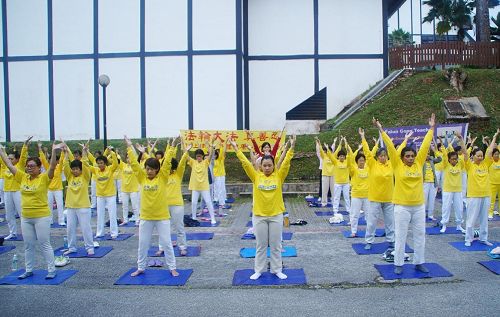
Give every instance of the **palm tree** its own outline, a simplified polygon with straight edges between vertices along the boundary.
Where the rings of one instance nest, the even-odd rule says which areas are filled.
[[[389,35],[389,42],[391,47],[403,46],[405,45],[414,44],[411,40],[411,36],[409,32],[407,32],[400,28],[399,28],[395,30],[390,34]]]
[[[467,29],[470,29],[471,25],[471,0],[428,0],[423,2],[425,4],[431,7],[427,16],[423,19],[423,23],[428,22],[433,22],[434,20],[438,20],[436,27],[436,32],[440,35],[447,34],[452,28],[456,28],[459,39],[463,40]]]

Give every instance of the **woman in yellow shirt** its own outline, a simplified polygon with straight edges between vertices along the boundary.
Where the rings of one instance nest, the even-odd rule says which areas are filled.
[[[129,207],[131,207],[133,214],[131,220],[135,222],[137,227],[139,224],[139,184],[136,177],[134,172],[131,166],[130,157],[127,156],[126,161],[128,162],[120,161],[121,177],[121,190],[122,212],[123,222],[119,225],[124,226],[129,222]]]
[[[351,237],[356,237],[359,217],[361,210],[368,211],[369,209],[368,193],[369,183],[369,169],[366,165],[366,156],[362,153],[358,153],[356,156],[352,151],[351,147],[347,144],[348,154],[348,164],[350,172],[351,182],[351,209],[349,214],[351,229]]]
[[[499,157],[500,151],[498,147],[494,147],[492,151],[492,157],[493,161],[489,169],[490,179],[490,186],[491,190],[490,205],[488,216],[489,220],[493,218],[494,214],[495,203],[498,197],[500,203],[500,161]],[[497,130],[497,135],[499,133]],[[498,210],[496,212],[498,215]]]
[[[4,192],[6,220],[9,228],[9,235],[5,236],[5,240],[15,239],[17,236],[17,224],[16,217],[21,214],[21,198],[20,185],[16,180],[14,176],[6,165],[5,163],[3,169],[4,185]],[[29,137],[24,143],[20,154],[15,150],[7,155],[8,157],[13,166],[14,166],[18,169],[23,169],[26,163],[28,146],[32,137]]]
[[[225,169],[225,156],[226,148],[227,144],[225,142],[220,144],[218,149],[215,150],[214,157],[214,166],[213,170],[214,180],[214,193],[215,199],[218,203],[219,207],[219,213],[222,214],[225,203],[227,197],[225,179],[226,174]]]
[[[254,270],[254,274],[249,278],[256,281],[266,269],[267,248],[269,245],[270,251],[270,271],[282,280],[288,278],[282,271],[281,245],[283,225],[283,213],[285,209],[282,192],[282,187],[289,170],[296,139],[294,135],[291,139],[291,145],[282,164],[279,169],[275,168],[274,157],[270,155],[263,156],[260,162],[261,166],[261,171],[255,170],[253,165],[239,149],[235,141],[231,139],[228,141],[232,146],[242,164],[243,168],[253,184],[253,198],[252,221],[256,238],[256,252]]]
[[[0,145],[0,156],[9,171],[20,185],[22,210],[21,225],[24,240],[25,256],[25,272],[17,278],[24,279],[33,275],[33,270],[35,259],[35,248],[38,241],[48,268],[48,273],[45,279],[53,279],[56,275],[54,260],[54,253],[50,241],[50,223],[51,219],[48,205],[47,196],[48,187],[50,182],[53,177],[56,164],[56,150],[62,147],[62,143],[58,145],[53,145],[50,166],[47,173],[41,173],[41,163],[40,159],[36,157],[27,159],[25,166],[14,166],[6,154],[3,146]]]
[[[427,216],[430,220],[437,220],[434,218],[435,200],[436,196],[439,185],[438,173],[436,169],[436,164],[441,164],[442,158],[441,156],[436,157],[435,152],[431,149],[428,154],[425,162],[423,166],[424,190],[424,197],[425,205]]]
[[[492,153],[493,149],[496,145],[497,132],[494,136],[490,145],[487,149],[484,157],[483,152],[479,147],[471,151],[472,160],[466,155],[464,156],[465,166],[467,173],[467,218],[466,223],[465,246],[470,246],[474,238],[473,231],[474,226],[478,221],[480,225],[479,236],[480,242],[488,246],[493,246],[488,240],[488,211],[490,204],[491,191],[489,173],[489,169],[492,164]]]
[[[65,155],[61,155],[61,164],[68,183],[67,188],[65,206],[67,210],[67,224],[68,250],[63,253],[66,255],[77,252],[77,238],[76,234],[77,224],[79,222],[82,233],[86,250],[88,255],[94,255],[94,246],[92,234],[90,202],[88,192],[88,185],[91,177],[90,168],[87,161],[76,160],[70,161],[69,157],[71,157],[67,145],[63,149]],[[89,150],[84,147],[85,155]]]
[[[159,237],[160,243],[165,249],[165,261],[173,277],[180,275],[176,270],[176,262],[171,240],[170,231],[170,215],[167,200],[167,186],[171,165],[172,151],[168,151],[162,165],[157,158],[148,158],[143,167],[139,165],[135,151],[130,140],[125,136],[125,141],[128,149],[127,154],[130,159],[131,165],[141,187],[141,203],[139,231],[138,263],[138,269],[130,275],[134,277],[144,273],[147,263],[147,255],[153,231],[156,226]]]
[[[204,151],[198,148],[195,152],[195,159],[188,157],[188,164],[191,168],[191,175],[188,189],[192,191],[191,201],[192,207],[192,219],[196,219],[197,204],[200,196],[201,196],[208,208],[211,220],[211,224],[216,224],[213,204],[210,193],[210,188],[208,176],[210,163],[212,158],[212,145],[208,146],[207,143],[208,151],[208,156],[204,158]]]
[[[333,212],[336,213],[339,211],[340,198],[342,194],[343,196],[347,212],[350,213],[350,209],[351,205],[350,200],[350,193],[349,172],[348,165],[347,167],[346,152],[343,150],[341,150],[342,146],[342,141],[344,142],[344,146],[347,147],[347,142],[345,137],[342,137],[338,147],[333,154],[329,150],[327,153],[328,159],[329,157],[334,166],[334,182],[333,205]]]
[[[51,214],[53,217],[54,211],[53,201],[56,201],[58,224],[61,226],[66,226],[64,211],[63,195],[62,166],[62,162],[64,159],[64,152],[62,152],[60,157],[56,157],[56,162],[57,164],[54,172],[54,176],[51,181],[49,185],[48,191],[48,195],[49,209],[51,210]],[[45,170],[48,170],[49,166],[49,163],[43,151],[41,142],[38,142],[39,157]],[[54,221],[52,219],[51,223]]]
[[[425,162],[433,136],[435,125],[435,116],[433,113],[429,121],[429,129],[417,154],[412,147],[403,147],[399,158],[393,143],[378,120],[373,119],[374,123],[378,128],[387,147],[389,154],[391,164],[394,172],[395,182],[393,198],[395,221],[395,250],[394,263],[395,267],[394,272],[397,274],[403,274],[404,254],[409,224],[412,226],[413,239],[415,251],[413,261],[416,270],[426,273],[430,271],[423,265],[425,262],[425,209],[423,187],[423,165]]]
[[[319,154],[320,159],[321,173],[321,206],[326,208],[328,201],[328,193],[333,192],[334,188],[334,170],[335,168],[331,159],[324,153],[328,152],[328,145],[322,146],[319,139],[316,137],[316,149]],[[335,151],[335,144],[338,138],[335,138],[332,147],[332,151]]]

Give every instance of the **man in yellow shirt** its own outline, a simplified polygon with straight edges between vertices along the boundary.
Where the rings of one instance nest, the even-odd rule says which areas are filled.
[[[57,208],[58,224],[61,226],[65,226],[66,224],[64,212],[63,199],[62,166],[62,160],[64,160],[64,152],[62,152],[60,157],[56,157],[56,168],[54,172],[54,176],[51,181],[49,185],[48,192],[48,197],[49,207],[53,216],[54,212],[54,208],[53,203],[55,200]],[[42,144],[38,142],[39,157],[45,170],[48,170],[49,166],[49,163],[42,149]]]
[[[320,141],[317,137],[316,140],[316,149],[319,154],[321,170],[321,206],[326,208],[328,201],[328,192],[332,193],[334,190],[334,183],[335,185],[334,176],[334,170],[335,168],[332,161],[326,154],[328,151],[328,145],[325,144],[323,148]],[[332,147],[332,151],[335,151],[335,146],[337,139],[335,137]]]
[[[333,154],[329,150],[327,153],[328,159],[329,157],[334,166],[334,177],[335,185],[334,183],[333,204],[333,212],[336,213],[339,211],[340,197],[343,196],[347,212],[350,213],[350,186],[349,171],[348,164],[346,158],[346,152],[343,150],[341,150],[342,146],[342,140],[344,143],[344,147],[348,148],[347,147],[347,142],[345,137],[342,137],[338,147]]]
[[[189,157],[187,163],[191,168],[191,175],[188,189],[192,191],[191,204],[192,202],[192,218],[196,220],[196,210],[199,197],[201,196],[208,208],[211,220],[211,224],[216,224],[213,204],[210,193],[210,187],[208,179],[209,166],[212,156],[212,147],[211,144],[208,148],[208,156],[204,159],[204,151],[198,148],[195,152],[196,159]]]
[[[225,178],[226,174],[224,165],[225,161],[226,143],[219,144],[219,148],[215,150],[214,157],[214,166],[213,170],[214,180],[214,193],[215,199],[218,203],[219,207],[219,213],[222,214],[223,212],[223,208],[225,204],[226,196],[226,189]]]

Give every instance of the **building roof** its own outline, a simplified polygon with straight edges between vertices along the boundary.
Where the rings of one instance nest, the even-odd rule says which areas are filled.
[[[407,0],[388,0],[388,17],[391,17],[406,1]]]

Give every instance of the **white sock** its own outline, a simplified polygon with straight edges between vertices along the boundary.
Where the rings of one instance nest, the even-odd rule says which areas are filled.
[[[261,273],[256,272],[250,276],[250,279],[253,280],[257,280],[261,275]]]
[[[446,225],[443,225],[441,230],[439,231],[442,233],[444,233],[446,231],[447,227]]]
[[[274,274],[278,277],[278,278],[284,280],[282,279],[287,279],[287,275],[285,275],[285,274],[281,272],[278,272]]]

